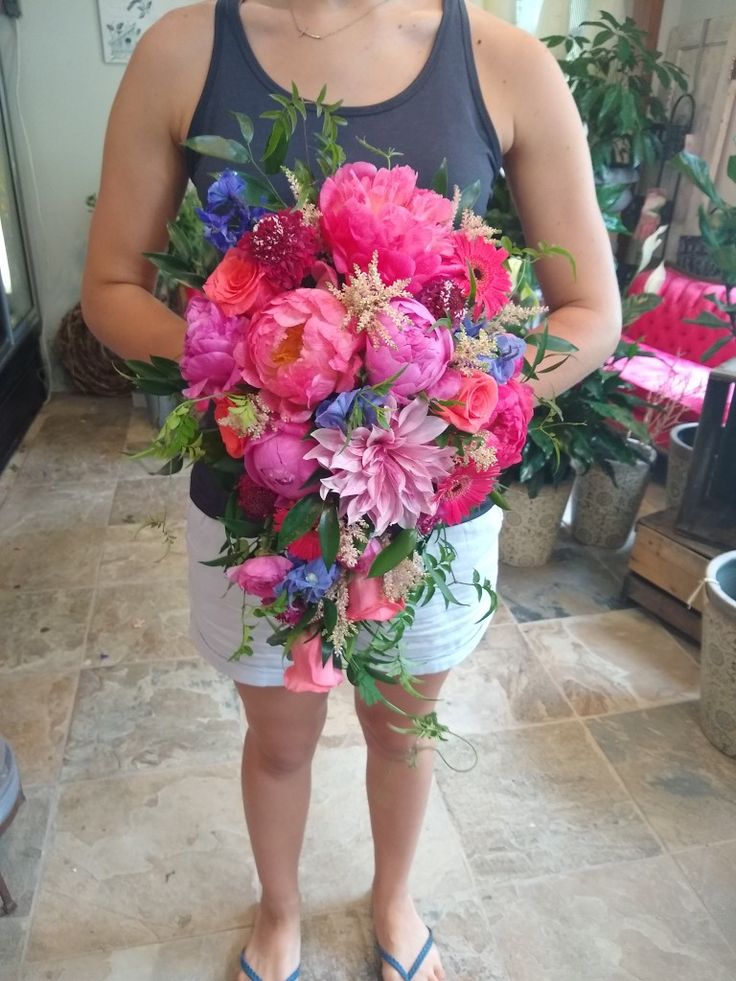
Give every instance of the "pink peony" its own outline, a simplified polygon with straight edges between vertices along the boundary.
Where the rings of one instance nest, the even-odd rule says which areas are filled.
[[[460,388],[449,398],[459,404],[439,407],[435,411],[439,416],[462,431],[472,433],[477,432],[487,424],[494,410],[498,400],[499,386],[492,377],[482,372],[474,371],[470,376],[461,376]]]
[[[262,486],[270,489],[283,498],[294,500],[305,496],[315,489],[302,486],[315,471],[315,465],[308,461],[307,453],[315,447],[314,441],[307,438],[311,424],[279,421],[276,426],[260,437],[249,441],[245,449],[244,460],[246,471],[253,481]]]
[[[284,683],[286,688],[295,692],[327,692],[341,684],[344,679],[343,673],[335,668],[331,657],[324,666],[322,660],[322,644],[321,637],[318,633],[310,637],[304,633],[293,645],[291,651],[293,662],[284,672]]]
[[[355,264],[366,271],[374,253],[378,253],[378,269],[385,283],[405,278],[410,279],[409,290],[414,293],[439,273],[444,256],[448,262],[453,253],[452,228],[453,207],[450,201],[433,191],[416,188],[417,173],[407,166],[379,169],[369,163],[346,164],[324,182],[319,199],[322,233],[339,273],[350,274]]]
[[[375,347],[369,343],[366,348],[365,359],[368,383],[375,385],[402,371],[401,375],[392,385],[392,391],[396,396],[411,397],[430,387],[443,375],[454,352],[453,336],[446,328],[438,327],[433,329],[434,317],[423,305],[413,300],[393,300],[391,306],[409,320],[401,329],[385,314],[379,315],[379,319],[396,346],[392,347],[385,343],[380,343]]]
[[[531,386],[512,377],[507,383],[498,387],[498,400],[494,412],[484,427],[491,433],[491,444],[496,450],[498,468],[504,470],[520,461],[523,448],[526,441],[528,427],[534,411],[534,396]]]
[[[259,597],[266,603],[272,603],[276,597],[274,592],[275,588],[293,568],[293,563],[284,557],[276,555],[267,555],[248,559],[240,565],[228,569],[226,575],[230,581],[237,584],[247,594]]]
[[[510,276],[504,264],[509,255],[505,250],[485,240],[479,236],[471,240],[460,231],[454,234],[455,255],[453,260],[459,267],[453,277],[466,294],[470,288],[468,265],[472,268],[476,282],[476,300],[473,313],[477,317],[484,316],[490,319],[496,316],[508,301],[512,285]]]
[[[249,321],[244,317],[228,316],[214,303],[201,293],[194,293],[189,300],[185,314],[188,325],[184,343],[184,352],[180,362],[181,374],[189,384],[183,391],[184,397],[193,398],[217,394],[230,390],[240,379],[240,372],[233,358],[233,350],[238,340],[244,335]]]
[[[246,336],[236,348],[235,357],[241,367],[243,380],[255,387],[263,388],[273,397],[268,400],[272,408],[280,409],[279,401],[285,402],[287,410],[291,407],[297,410],[311,409],[333,392],[349,391],[353,386],[361,363],[360,353],[365,341],[343,325],[347,312],[338,299],[325,290],[303,288],[282,294],[271,302],[252,322]]]
[[[418,398],[393,415],[389,429],[361,427],[354,429],[347,444],[344,435],[339,429],[318,429],[312,435],[320,445],[307,454],[307,459],[313,459],[331,471],[331,476],[322,478],[320,490],[323,499],[330,490],[340,495],[340,512],[351,523],[365,517],[373,522],[378,536],[392,524],[413,528],[422,514],[434,510],[434,481],[443,479],[451,470],[454,451],[451,447],[441,448],[434,445],[434,440],[446,427],[446,423],[434,416],[429,416],[427,404]]]
[[[230,248],[204,284],[204,292],[210,299],[218,304],[227,315],[252,315],[261,309],[265,303],[275,295],[277,289],[265,277],[262,270],[255,261],[251,259],[245,251],[237,248]]]

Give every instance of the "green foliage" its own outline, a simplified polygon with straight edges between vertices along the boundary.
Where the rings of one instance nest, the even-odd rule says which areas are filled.
[[[173,360],[152,356],[149,362],[134,360],[129,360],[125,362],[130,374],[126,375],[141,391],[158,396],[173,395],[179,395],[187,384],[182,377],[178,363]]]
[[[203,438],[197,417],[193,412],[192,402],[182,402],[168,415],[155,439],[145,450],[132,455],[133,460],[151,456],[170,460],[184,458],[195,461],[204,457]]]
[[[314,528],[320,518],[322,510],[322,501],[318,494],[310,494],[297,502],[288,512],[278,535],[278,551],[283,552],[293,542]]]
[[[375,558],[368,573],[369,577],[379,577],[394,568],[414,551],[418,538],[416,529],[402,529],[398,534]]]
[[[647,35],[628,16],[622,23],[605,11],[600,11],[600,20],[586,21],[581,27],[592,29],[585,33],[549,37],[542,39],[552,50],[563,49],[558,55],[558,62],[568,81],[581,116],[588,129],[588,137],[595,171],[620,164],[636,166],[651,163],[662,157],[661,131],[667,119],[664,102],[652,93],[654,78],[665,92],[674,87],[687,91],[688,78],[678,66],[662,60],[662,52],[649,50],[646,43]]]

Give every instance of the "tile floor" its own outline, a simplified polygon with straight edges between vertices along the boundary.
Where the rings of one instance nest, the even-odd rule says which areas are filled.
[[[28,799],[0,846],[0,865],[18,900],[18,913],[0,920],[0,981],[229,981],[253,916],[257,880],[240,812],[238,761],[243,725],[231,685],[198,660],[187,638],[186,570],[182,539],[187,480],[155,477],[120,452],[140,446],[148,433],[144,415],[126,402],[60,396],[46,407],[0,482],[0,727],[19,757]],[[448,745],[438,773],[413,884],[423,913],[436,930],[451,981],[732,981],[736,976],[736,763],[719,754],[702,736],[696,718],[698,671],[694,646],[619,598],[626,553],[581,548],[563,534],[552,564],[543,570],[503,569],[499,589],[505,600],[482,648],[454,674],[447,687],[442,716],[479,752],[478,766],[467,774],[468,752],[460,740]],[[304,981],[362,981],[378,977],[365,899],[370,879],[368,820],[361,784],[363,752],[347,690],[336,691],[315,767],[314,797],[303,863],[306,904]],[[159,533],[140,524],[165,510],[178,539],[167,552]],[[661,488],[653,486],[645,506],[661,507]]]

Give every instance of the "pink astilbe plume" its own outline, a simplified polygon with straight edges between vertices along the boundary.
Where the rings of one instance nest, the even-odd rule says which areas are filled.
[[[421,400],[415,400],[393,415],[389,429],[360,427],[353,430],[347,444],[343,433],[336,429],[318,429],[311,434],[320,445],[306,454],[305,459],[314,459],[331,472],[331,476],[322,479],[320,488],[323,499],[330,490],[340,495],[340,512],[351,524],[364,517],[372,520],[377,535],[383,534],[391,524],[406,528],[415,527],[420,516],[435,509],[433,481],[444,479],[452,470],[454,449],[436,447],[433,442],[448,424],[434,416],[428,415],[427,404]]]

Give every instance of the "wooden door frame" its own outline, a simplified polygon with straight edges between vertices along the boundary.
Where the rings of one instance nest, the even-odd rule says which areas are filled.
[[[653,50],[657,48],[657,41],[659,36],[664,4],[664,0],[634,0],[634,8],[633,17],[637,25],[648,33],[647,46]]]

